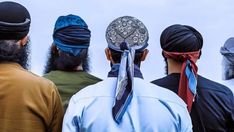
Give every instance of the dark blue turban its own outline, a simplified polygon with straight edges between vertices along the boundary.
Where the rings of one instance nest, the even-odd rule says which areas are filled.
[[[171,52],[190,52],[197,51],[201,49],[203,45],[203,39],[201,35],[197,30],[190,26],[184,25],[175,24],[166,28],[162,33],[160,38],[161,48],[166,51]]]
[[[53,36],[54,43],[61,51],[69,53],[75,56],[79,56],[79,54],[82,49],[86,49],[89,47],[91,34],[90,29],[89,31],[88,26],[82,18],[78,16],[74,15],[69,15],[65,16],[60,16],[57,20],[55,24],[55,26]]]

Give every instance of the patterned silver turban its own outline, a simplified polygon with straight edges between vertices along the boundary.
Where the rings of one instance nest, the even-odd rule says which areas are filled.
[[[144,24],[139,20],[136,18],[129,16],[122,16],[124,17],[120,17],[111,22],[107,28],[106,33],[106,38],[108,45],[108,47],[114,50],[121,51],[122,51],[120,48],[120,44],[124,42],[128,44],[128,46],[135,50],[141,50],[147,47],[148,46],[148,42],[147,44],[149,38],[148,31]]]

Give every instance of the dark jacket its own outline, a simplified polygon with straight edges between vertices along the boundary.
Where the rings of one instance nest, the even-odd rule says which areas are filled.
[[[201,76],[198,76],[197,89],[197,94],[195,100],[194,104],[193,102],[192,110],[190,114],[192,119],[193,127],[193,131],[196,132],[234,132],[234,99],[233,94],[230,89],[225,86],[215,82],[207,79]],[[178,73],[173,73],[163,78],[152,81],[152,83],[157,85],[168,89],[174,91],[172,92],[178,93],[179,82],[180,78],[180,74]]]

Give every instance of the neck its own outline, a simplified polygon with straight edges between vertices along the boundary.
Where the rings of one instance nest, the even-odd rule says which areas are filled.
[[[78,65],[80,66],[76,66],[78,67],[74,69],[77,71],[83,71],[83,69],[82,65]]]
[[[177,73],[181,73],[182,63],[180,62],[175,61],[171,59],[167,59],[168,67],[168,74]]]

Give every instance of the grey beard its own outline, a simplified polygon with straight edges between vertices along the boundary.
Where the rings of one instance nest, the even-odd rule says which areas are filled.
[[[234,64],[233,64],[228,60],[224,57],[223,56],[222,67],[223,68],[222,75],[222,79],[224,80],[228,80],[234,78]]]

